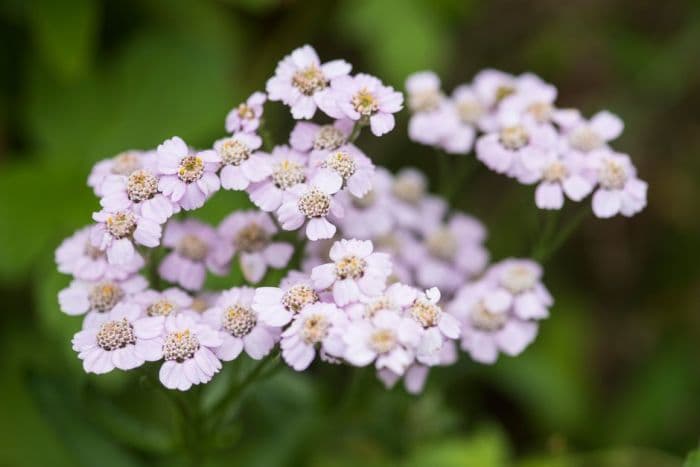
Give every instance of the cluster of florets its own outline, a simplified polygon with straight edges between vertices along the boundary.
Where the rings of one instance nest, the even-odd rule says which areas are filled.
[[[442,92],[440,80],[434,73],[427,71],[414,74],[406,82],[409,107],[413,113],[409,126],[409,134],[412,140],[455,154],[468,154],[475,145],[476,157],[491,170],[515,179],[524,184],[536,184],[535,203],[541,209],[555,210],[563,208],[565,197],[578,203],[593,192],[592,207],[596,217],[607,218],[620,214],[630,217],[646,207],[647,184],[637,177],[636,170],[628,155],[614,151],[608,144],[619,137],[624,127],[622,119],[607,111],[601,111],[588,120],[577,110],[557,108],[555,104],[557,89],[530,72],[517,76],[494,70],[484,70],[477,74],[471,83],[458,86],[449,98]]]
[[[226,116],[227,135],[205,150],[194,149],[178,137],[169,138],[152,151],[129,151],[96,164],[87,182],[99,198],[101,209],[92,216],[96,223],[77,231],[56,250],[58,269],[74,279],[59,295],[60,308],[69,315],[84,315],[83,328],[72,341],[86,371],[101,374],[116,369],[129,370],[151,361],[161,361],[160,379],[167,388],[183,390],[209,381],[225,363],[244,355],[259,361],[276,351],[293,370],[305,371],[317,356],[328,363],[373,367],[388,386],[403,377],[410,391],[421,389],[429,367],[454,363],[459,341],[477,362],[493,362],[500,350],[512,356],[522,351],[537,333],[536,321],[547,316],[552,299],[540,282],[541,268],[530,261],[509,260],[487,268],[489,255],[483,244],[487,231],[479,221],[463,213],[449,213],[446,201],[429,194],[425,175],[411,168],[394,175],[376,166],[353,142],[364,126],[379,136],[394,128],[394,113],[402,108],[403,96],[370,75],[350,75],[350,65],[340,59],[322,64],[312,47],[303,46],[281,61],[265,92],[256,92]],[[325,123],[298,121],[286,143],[264,152],[260,130],[266,100],[283,102],[297,121],[311,119],[319,110],[332,120]],[[246,191],[252,207],[232,212],[214,226],[187,216],[220,190]],[[232,268],[238,268],[246,282],[220,292],[206,289],[208,274],[230,277]],[[269,269],[292,269],[276,287],[262,286]],[[303,257],[300,265],[294,264],[294,246],[298,243]],[[300,231],[297,239],[281,231]]]

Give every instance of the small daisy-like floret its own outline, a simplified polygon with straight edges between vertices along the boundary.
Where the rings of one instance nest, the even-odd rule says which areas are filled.
[[[220,333],[206,324],[182,313],[165,319],[165,324],[161,339],[160,357],[164,360],[159,372],[159,378],[162,384],[169,389],[188,390],[191,386],[208,382],[221,368],[221,362],[217,357],[214,350],[222,344]]]
[[[217,356],[224,361],[229,361],[237,358],[241,351],[245,350],[246,354],[252,358],[258,360],[266,356],[273,348],[279,335],[279,328],[268,326],[260,321],[257,314],[252,307],[255,289],[247,287],[241,287],[231,289],[222,293],[215,305],[203,314],[203,321],[221,332],[222,344],[215,351]]]
[[[157,247],[160,243],[162,228],[159,222],[146,217],[131,210],[120,210],[112,212],[105,210],[93,213],[92,217],[97,223],[90,232],[90,242],[100,250],[105,252],[108,262],[113,265],[120,266],[131,264],[137,254],[134,243],[151,248]]]
[[[74,336],[72,342],[73,348],[83,362],[83,366],[86,372],[98,374],[106,373],[116,368],[123,370],[129,370],[140,366],[147,361],[157,361],[161,356],[163,317],[143,317],[139,305],[132,303],[120,303],[109,311],[104,313],[99,319],[86,324],[83,329]]]
[[[293,253],[293,246],[288,243],[271,240],[278,230],[268,213],[250,210],[234,212],[223,220],[217,229],[223,245],[219,250],[216,260],[223,264],[228,264],[233,256],[237,254],[239,257],[241,269],[246,280],[251,283],[258,283],[264,276],[268,267],[279,269],[286,267]]]
[[[297,122],[290,135],[290,146],[295,150],[304,153],[320,153],[321,156],[342,146],[348,143],[348,138],[352,132],[353,122],[349,120],[345,119],[343,120],[337,120],[332,124],[321,125],[311,122],[302,121]]]
[[[166,226],[163,242],[164,246],[173,250],[162,260],[158,270],[161,277],[170,282],[175,283],[188,290],[201,290],[208,270],[218,275],[225,275],[228,269],[218,261],[218,254],[220,250],[222,241],[217,234],[215,229],[208,225],[198,221],[191,219],[180,222],[171,220]]]
[[[437,288],[432,288],[423,293],[419,293],[412,303],[406,308],[405,314],[419,324],[422,329],[420,341],[416,349],[416,357],[419,362],[428,365],[434,365],[440,362],[440,354],[447,339],[457,339],[460,335],[459,324],[455,317],[443,311],[439,304],[441,294]]]
[[[105,251],[100,249],[98,245],[92,244],[91,227],[86,227],[77,231],[70,237],[64,240],[54,253],[59,272],[72,275],[77,279],[88,281],[98,281],[102,279],[113,280],[123,280],[135,273],[144,266],[144,260],[140,254],[134,254],[131,261],[121,265],[109,264]]]
[[[166,317],[182,313],[192,313],[193,301],[192,297],[182,290],[174,287],[159,291],[149,289],[139,293],[133,297],[133,302],[140,305],[145,316],[161,316]]]
[[[338,178],[342,186],[345,186],[352,195],[361,198],[371,190],[372,186],[372,177],[374,173],[374,166],[368,157],[353,145],[345,145],[331,151],[317,152],[311,154],[310,163],[317,171],[323,172],[325,176],[330,177]]]
[[[135,294],[145,289],[149,283],[141,276],[137,275],[122,281],[111,280],[91,281],[74,280],[68,287],[59,292],[58,298],[61,310],[68,315],[77,315],[88,314],[85,320],[85,325],[88,325],[100,315],[107,313],[119,304],[128,301]]]
[[[347,75],[351,69],[351,65],[343,60],[335,60],[322,64],[315,50],[309,44],[295,50],[278,64],[273,77],[268,80],[266,87],[269,99],[273,101],[281,101],[290,107],[293,118],[298,119],[311,119],[322,102],[330,91],[329,86],[332,80]]]
[[[278,287],[263,287],[257,288],[254,297],[252,307],[257,314],[261,321],[271,326],[283,326],[290,322],[296,314],[306,307],[320,301],[319,293],[313,287],[312,280],[303,274],[293,275]]]
[[[361,197],[356,196],[346,191],[341,191],[337,196],[344,209],[344,215],[339,224],[340,229],[344,237],[352,238],[371,239],[388,234],[395,225],[395,220],[391,210],[392,206],[390,192],[393,181],[393,177],[384,169],[378,168],[372,172],[370,180],[371,189]]]
[[[408,106],[411,112],[430,112],[439,108],[444,99],[444,95],[441,89],[441,83],[439,78],[433,71],[421,71],[413,74],[408,77],[406,81],[406,89],[408,96]]]
[[[176,205],[159,191],[158,186],[159,180],[154,171],[146,169],[137,169],[127,176],[108,176],[102,184],[102,196],[100,203],[104,209],[111,212],[132,211],[139,214],[148,219],[161,224],[165,223],[173,214],[179,210],[179,206]]]
[[[518,317],[525,320],[532,319],[543,319],[549,316],[549,309],[553,304],[553,299],[549,292],[542,282],[542,268],[537,262],[527,259],[506,259],[491,266],[485,275],[486,280],[491,280],[513,296],[513,313]]]
[[[334,79],[331,84],[331,90],[318,105],[331,117],[340,119],[345,118],[365,124],[369,124],[372,132],[376,136],[381,136],[391,131],[395,124],[394,114],[403,108],[403,95],[389,86],[386,86],[376,77],[361,73],[352,77],[344,76]]]
[[[589,156],[591,165],[595,174],[598,185],[592,199],[593,213],[600,218],[609,218],[619,214],[630,217],[643,210],[647,202],[647,183],[637,178],[636,170],[627,155],[613,152],[605,149],[593,153]]]
[[[317,350],[331,357],[342,357],[344,349],[342,336],[347,324],[347,319],[341,310],[334,304],[317,302],[306,306],[297,313],[289,327],[283,332],[280,344],[284,361],[296,371],[303,371],[309,366],[315,357]]]
[[[219,140],[213,145],[217,155],[217,160],[222,166],[220,174],[221,185],[224,189],[233,190],[246,190],[251,183],[259,182],[271,175],[272,169],[269,156],[257,151],[262,144],[261,138],[255,134],[243,133],[237,133],[231,136]]]
[[[230,133],[242,132],[249,133],[255,132],[259,127],[263,111],[263,105],[268,97],[263,92],[254,92],[247,100],[231,110],[226,117],[225,124],[226,130]]]
[[[174,137],[161,143],[157,149],[157,167],[160,175],[158,189],[175,204],[186,210],[192,210],[202,207],[207,198],[220,189],[219,177],[215,174],[219,167],[220,158],[214,150],[195,152],[190,149],[180,137]]]
[[[330,250],[330,258],[332,262],[312,268],[311,276],[314,286],[318,290],[332,289],[334,302],[340,306],[358,301],[365,296],[377,296],[385,289],[386,281],[391,273],[391,261],[388,254],[374,252],[372,241],[348,240],[344,239],[334,243]]]
[[[115,176],[127,177],[133,172],[145,168],[153,168],[155,164],[155,154],[151,151],[127,150],[111,158],[100,161],[93,168],[88,178],[88,184],[93,190],[98,197],[103,195],[102,185],[108,177]]]
[[[573,155],[563,156],[554,151],[547,151],[540,158],[524,160],[525,166],[536,175],[539,182],[535,191],[535,203],[539,209],[561,209],[564,204],[565,196],[574,201],[579,202],[588,195],[594,188],[595,179],[586,170],[585,162]]]
[[[394,311],[380,310],[371,319],[352,321],[343,336],[346,347],[344,355],[345,360],[356,366],[365,366],[373,362],[378,370],[386,368],[399,375],[403,374],[414,359],[413,349],[419,344],[421,337],[421,330],[419,325],[413,320]]]
[[[283,202],[284,194],[297,185],[306,183],[308,175],[307,157],[301,153],[291,149],[287,146],[277,146],[273,150],[269,160],[271,171],[269,176],[257,183],[251,184],[248,189],[251,201],[260,209],[267,212],[272,212],[277,210]]]
[[[333,237],[336,231],[336,226],[327,219],[332,213],[335,217],[341,218],[343,214],[342,206],[334,199],[334,195],[341,189],[341,182],[339,178],[330,176],[326,173],[319,172],[315,175],[310,184],[299,184],[287,190],[286,199],[276,213],[283,230],[296,230],[306,223],[305,233],[308,239],[314,241]]]
[[[462,333],[461,344],[462,349],[469,353],[472,359],[480,363],[491,364],[496,361],[500,352],[512,356],[520,354],[534,339],[537,333],[538,326],[536,321],[520,319],[512,313],[513,296],[509,292],[489,281],[481,281],[466,286],[460,290],[449,306],[449,311],[460,320]]]
[[[609,142],[619,137],[625,127],[622,121],[618,116],[607,111],[600,111],[589,120],[585,119],[579,115],[577,119],[570,123],[565,127],[564,150],[576,153],[587,154],[600,149],[605,149]]]

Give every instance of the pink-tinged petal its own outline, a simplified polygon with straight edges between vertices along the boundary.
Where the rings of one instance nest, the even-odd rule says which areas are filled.
[[[371,363],[375,358],[378,355],[370,349],[365,345],[360,344],[358,345],[349,345],[346,349],[344,354],[344,358],[351,364],[355,366],[362,367],[367,365]]]
[[[327,79],[331,80],[342,75],[346,75],[349,74],[352,68],[352,65],[342,59],[338,59],[327,62],[323,64],[321,68],[324,75]]]
[[[443,334],[449,338],[453,339],[457,339],[460,335],[460,330],[459,323],[455,317],[447,313],[443,313],[438,323],[438,327]]]
[[[331,263],[326,264],[314,267],[311,272],[311,279],[315,289],[320,290],[324,290],[328,288],[332,285],[336,278],[335,269],[335,265]]]
[[[229,361],[233,360],[238,357],[243,349],[243,341],[228,334],[224,339],[222,345],[217,348],[215,352],[218,358],[224,361]]]
[[[243,338],[243,342],[245,351],[252,359],[259,360],[269,354],[275,344],[274,336],[262,326],[256,326],[248,335]]]
[[[180,201],[182,208],[186,210],[192,210],[197,209],[203,206],[206,199],[206,195],[201,190],[196,183],[191,183],[186,185],[186,191],[184,195]]]
[[[563,180],[563,189],[567,196],[574,201],[580,201],[590,194],[593,188],[593,184],[592,184],[582,176],[573,175]]]
[[[407,391],[411,394],[417,394],[423,391],[429,370],[428,367],[420,365],[414,365],[408,369],[404,377],[404,385]]]
[[[299,343],[295,347],[283,348],[282,355],[286,363],[296,371],[302,371],[308,368],[315,356],[315,352],[313,347],[305,344]]]
[[[347,117],[338,104],[337,99],[337,93],[327,89],[316,93],[314,97],[317,105],[325,114],[332,118],[341,119]]]
[[[142,218],[133,235],[135,241],[142,245],[152,248],[157,247],[160,243],[162,231],[161,225],[156,222]]]
[[[61,311],[69,315],[78,315],[86,313],[90,307],[87,291],[80,287],[71,286],[71,287],[61,290],[58,296]]]
[[[533,341],[536,336],[538,327],[535,322],[526,322],[510,321],[495,336],[498,345],[504,353],[511,356],[515,356],[523,352],[526,347]]]
[[[462,346],[470,355],[474,361],[485,364],[492,364],[496,362],[498,358],[498,348],[492,335],[480,332],[472,332],[469,336],[462,340]]]
[[[152,317],[147,317],[139,319],[133,322],[133,325],[135,336],[141,339],[152,339],[162,334],[164,323],[164,316],[154,316]]]
[[[281,225],[284,230],[296,230],[302,226],[306,218],[298,209],[296,202],[291,202],[289,203],[285,203],[281,205],[277,212],[278,219]]]
[[[174,176],[163,176],[159,181],[158,189],[166,196],[170,198],[174,202],[178,202],[184,195],[186,191],[186,184]]]
[[[240,265],[245,279],[249,282],[253,284],[260,282],[264,276],[267,269],[267,264],[261,253],[242,253],[240,257]]]
[[[231,190],[244,190],[249,187],[250,182],[244,175],[240,167],[229,165],[223,167],[220,173],[221,181],[221,185],[224,189]]]
[[[141,205],[141,212],[142,216],[161,224],[165,223],[173,214],[173,205],[168,199],[161,195],[157,195],[151,199],[144,201]]]
[[[108,373],[114,369],[114,365],[112,361],[112,354],[99,348],[95,348],[86,355],[82,365],[87,373],[102,374]]]
[[[147,361],[156,361],[162,359],[162,352],[163,340],[160,338],[156,338],[152,339],[138,339],[135,345],[137,354],[142,358]]]
[[[360,297],[360,291],[356,282],[353,279],[337,280],[333,285],[333,297],[336,304],[340,306],[344,306],[352,302],[357,301]]]
[[[309,45],[305,45],[298,48],[293,51],[290,56],[292,61],[296,67],[300,68],[304,68],[308,67],[312,65],[320,65],[320,60],[315,50]]]
[[[262,254],[267,264],[274,268],[280,269],[286,267],[290,260],[294,252],[294,248],[291,244],[282,242],[272,242],[263,250]]]
[[[107,258],[109,263],[115,265],[125,265],[130,263],[136,253],[135,249],[131,240],[127,238],[123,238],[113,241],[107,251]]]
[[[335,234],[337,228],[324,217],[314,218],[309,221],[306,228],[306,234],[309,240],[314,241],[332,238]]]
[[[514,304],[514,313],[520,318],[525,320],[532,319],[543,319],[549,317],[549,312],[542,302],[534,292],[526,292],[517,297],[516,298]]]
[[[219,162],[220,158],[218,154],[215,150],[210,149],[198,152],[197,155],[200,158],[206,163],[211,163],[215,164]]]
[[[376,136],[381,136],[389,132],[394,128],[395,124],[395,120],[393,115],[388,113],[384,113],[380,112],[370,117],[370,125],[372,133]]]
[[[330,195],[336,193],[341,189],[343,181],[342,177],[337,172],[329,170],[321,170],[312,178],[311,184],[323,192]]]
[[[251,189],[249,194],[252,202],[263,211],[270,212],[277,210],[281,206],[283,192],[271,183],[262,183],[261,185]]]
[[[291,112],[294,119],[311,119],[314,115],[316,111],[317,106],[315,100],[310,96],[301,96],[291,107]]]
[[[422,328],[415,320],[411,319],[402,319],[397,331],[399,339],[402,343],[410,347],[415,347],[419,344],[421,336]]]
[[[129,370],[138,367],[144,363],[144,359],[142,358],[136,353],[134,345],[127,345],[127,346],[114,351],[112,357],[112,361],[115,367],[122,370]]]
[[[535,202],[538,208],[551,210],[562,209],[564,202],[564,198],[561,186],[557,183],[541,182],[535,190]]]
[[[495,313],[502,313],[506,311],[512,304],[513,299],[511,294],[506,291],[502,289],[497,289],[497,290],[490,292],[486,295],[484,299],[484,303],[488,310]]]
[[[607,111],[600,111],[591,120],[590,124],[592,129],[606,141],[610,141],[616,139],[622,132],[624,128],[624,124],[619,117]]]
[[[348,189],[355,197],[361,198],[365,196],[372,188],[372,181],[371,176],[363,173],[357,173],[348,179],[347,184]]]
[[[272,174],[272,166],[268,160],[267,161],[268,156],[252,155],[249,159],[241,164],[241,169],[246,178],[247,178],[252,182],[260,182]]]
[[[171,138],[166,140],[157,147],[158,156],[160,157],[166,155],[173,155],[179,157],[183,157],[187,155],[189,151],[187,145],[179,136],[175,136]]]
[[[620,211],[622,202],[621,201],[621,195],[619,191],[615,190],[598,189],[593,197],[592,205],[594,214],[600,218],[609,218],[614,216]]]
[[[220,186],[219,176],[218,178],[215,173],[209,172],[205,172],[200,179],[196,182],[198,186],[203,193],[208,196],[215,192],[219,190]]]

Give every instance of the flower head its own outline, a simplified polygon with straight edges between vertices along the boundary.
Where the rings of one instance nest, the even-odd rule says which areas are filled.
[[[214,147],[217,157],[216,161],[222,165],[220,173],[221,186],[225,189],[234,190],[246,190],[251,183],[259,182],[269,176],[272,172],[272,168],[269,162],[270,157],[257,151],[262,144],[261,138],[255,134],[243,133],[235,133],[234,135],[216,141]]]
[[[226,130],[230,133],[242,132],[249,133],[255,132],[258,129],[263,112],[263,105],[268,97],[263,92],[254,92],[247,100],[231,110],[226,117],[225,126]]]
[[[272,212],[277,210],[283,202],[284,194],[289,190],[300,184],[306,183],[308,176],[307,156],[291,149],[287,146],[277,146],[273,150],[269,160],[271,171],[268,176],[257,183],[251,184],[248,188],[251,201],[260,209],[267,212]]]

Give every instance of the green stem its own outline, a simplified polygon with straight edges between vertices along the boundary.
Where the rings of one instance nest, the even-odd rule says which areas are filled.
[[[478,167],[472,157],[466,156],[456,156],[444,155],[448,157],[458,158],[458,168],[450,173],[447,174],[451,181],[446,197],[447,202],[451,205],[454,205],[457,195],[461,193],[464,186],[468,181],[471,175],[475,173],[475,169]]]
[[[566,241],[580,225],[590,212],[588,205],[582,204],[574,214],[570,216],[564,225],[557,229],[559,215],[559,211],[550,212],[545,228],[536,248],[533,250],[532,257],[542,264],[546,263],[553,255],[557,251],[563,246]]]
[[[356,141],[360,134],[363,126],[364,126],[360,121],[356,121],[352,129],[351,133],[348,137],[347,142],[349,143],[353,143]]]

